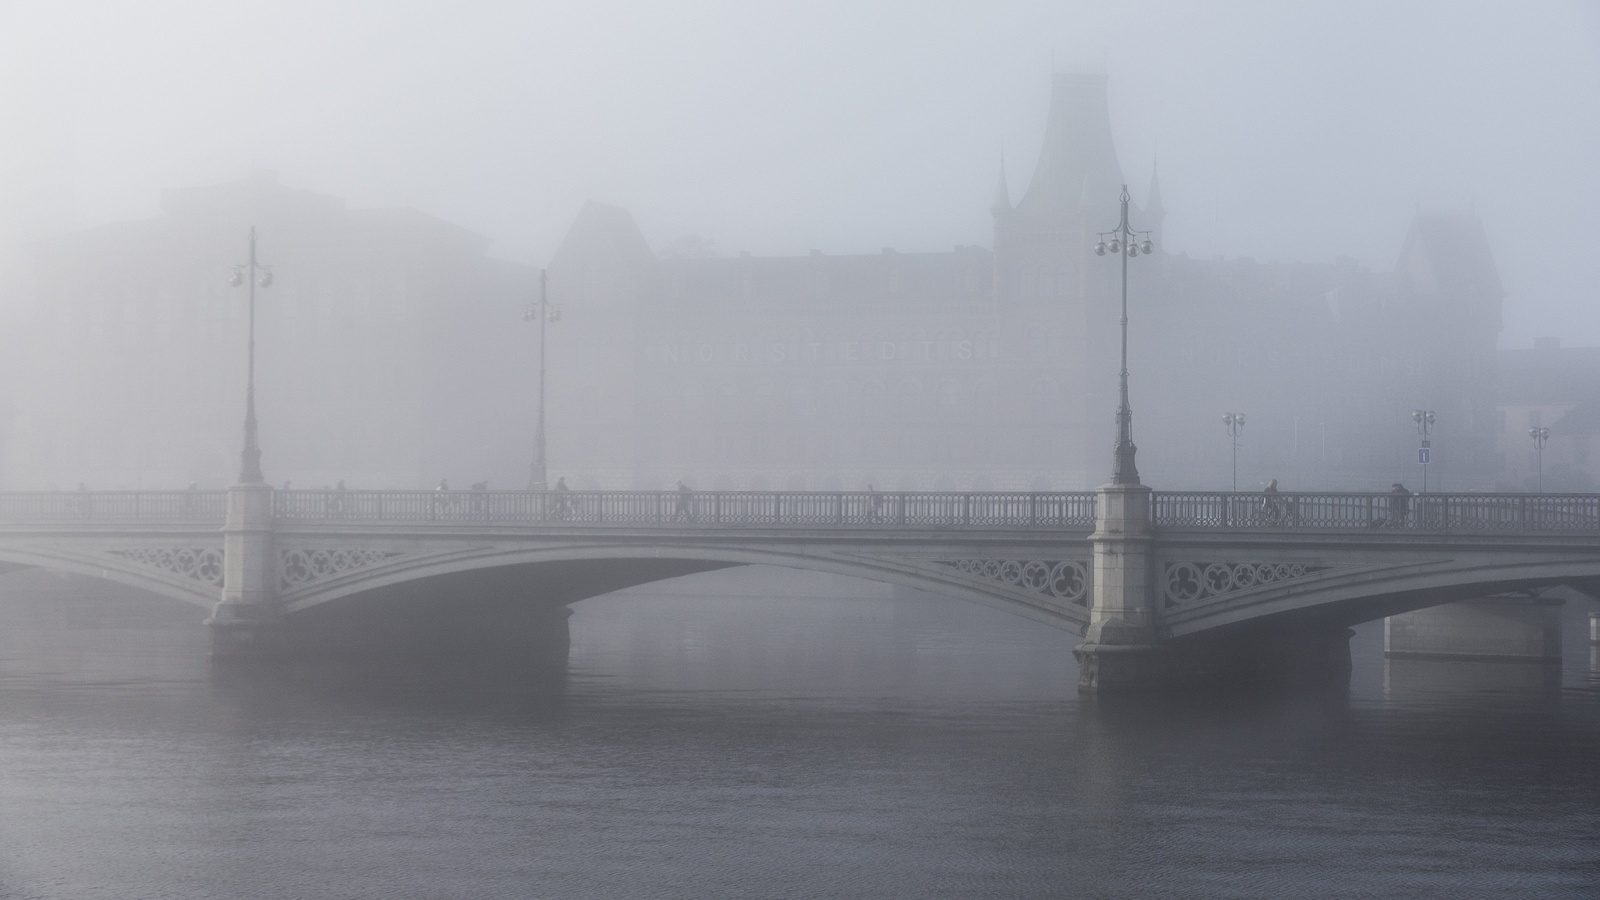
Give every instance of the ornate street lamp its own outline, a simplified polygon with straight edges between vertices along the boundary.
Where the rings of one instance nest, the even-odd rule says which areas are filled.
[[[244,425],[244,445],[241,455],[241,472],[239,478],[241,484],[263,484],[254,400],[255,392],[254,370],[255,352],[255,290],[258,285],[265,289],[273,284],[272,267],[258,264],[256,256],[256,232],[252,225],[249,234],[249,259],[247,263],[235,265],[230,285],[236,288],[248,284],[248,330],[246,411]]]
[[[1127,258],[1154,252],[1149,231],[1134,231],[1129,225],[1129,208],[1130,198],[1126,185],[1123,185],[1120,197],[1121,215],[1117,227],[1112,231],[1100,233],[1094,248],[1097,255],[1105,255],[1108,251],[1121,256],[1121,342],[1120,401],[1117,414],[1118,430],[1112,484],[1140,484],[1135,461],[1136,450],[1131,433],[1131,411],[1128,388],[1127,343],[1128,324],[1127,305]],[[1143,236],[1142,241],[1134,239],[1136,234]]]
[[[1542,467],[1543,451],[1546,443],[1550,436],[1550,429],[1546,427],[1534,427],[1529,429],[1529,434],[1535,445],[1538,457],[1537,492],[1542,494]]]
[[[1242,432],[1246,423],[1246,416],[1242,413],[1229,412],[1224,414],[1223,420],[1232,440],[1232,490],[1237,494],[1237,461],[1238,439]]]
[[[1431,441],[1429,437],[1436,418],[1434,411],[1418,409],[1413,411],[1412,416],[1418,432],[1422,437],[1418,458],[1419,463],[1422,467],[1422,492],[1427,492],[1427,478],[1428,466],[1431,461]]]
[[[560,308],[550,305],[547,300],[547,271],[541,270],[539,299],[536,306],[531,306],[523,315],[524,321],[537,321],[539,325],[539,375],[534,457],[531,470],[529,490],[547,491],[545,419],[546,375],[546,324],[560,320]]]

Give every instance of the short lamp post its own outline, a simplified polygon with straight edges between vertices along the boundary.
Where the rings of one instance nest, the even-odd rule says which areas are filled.
[[[1228,412],[1224,414],[1223,420],[1231,439],[1232,449],[1232,490],[1237,494],[1237,453],[1239,444],[1238,439],[1242,433],[1246,423],[1246,416],[1242,413]]]
[[[260,462],[260,452],[254,399],[255,393],[254,367],[255,357],[255,292],[258,285],[265,289],[273,284],[272,267],[258,264],[256,256],[256,233],[253,225],[249,233],[249,257],[247,263],[236,265],[229,284],[234,287],[248,286],[247,394],[244,427],[244,447],[241,454],[241,473],[239,479],[240,484],[258,485],[264,483]]]
[[[1436,420],[1435,411],[1418,409],[1413,411],[1412,418],[1421,437],[1421,447],[1419,451],[1419,463],[1422,467],[1422,492],[1427,493],[1427,478],[1428,466],[1431,461],[1431,444],[1430,435]]]
[[[1536,492],[1542,493],[1543,450],[1550,436],[1550,429],[1546,427],[1532,427],[1529,431],[1530,437],[1533,441],[1537,452],[1537,473]]]
[[[539,372],[534,457],[531,469],[529,490],[547,491],[545,416],[546,394],[546,324],[560,320],[560,308],[549,304],[547,297],[547,272],[541,269],[539,298],[536,305],[530,307],[523,315],[524,321],[537,321],[539,325]]]

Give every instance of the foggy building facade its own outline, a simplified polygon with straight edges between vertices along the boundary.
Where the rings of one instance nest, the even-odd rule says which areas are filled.
[[[1003,172],[992,207],[994,248],[959,247],[943,252],[712,258],[658,258],[625,209],[589,203],[550,263],[551,295],[565,313],[550,334],[550,466],[578,487],[667,488],[680,479],[699,489],[1084,489],[1108,480],[1114,436],[1120,279],[1118,258],[1093,254],[1097,233],[1115,226],[1124,178],[1112,139],[1104,76],[1056,75],[1044,146],[1029,186],[1014,204]],[[1331,263],[1259,263],[1249,259],[1194,259],[1164,246],[1162,193],[1153,172],[1132,226],[1150,231],[1155,253],[1129,260],[1131,394],[1144,481],[1167,489],[1227,486],[1231,453],[1221,414],[1247,413],[1239,465],[1243,490],[1277,477],[1286,489],[1385,489],[1391,481],[1419,482],[1412,409],[1435,410],[1430,488],[1489,489],[1496,481],[1495,349],[1503,294],[1481,224],[1471,212],[1418,212],[1393,272],[1372,272],[1345,258]]]
[[[1114,150],[1104,76],[1056,75],[1043,149],[1027,188],[1015,200],[1003,172],[990,209],[993,249],[726,257],[658,255],[624,208],[588,203],[549,263],[549,295],[562,317],[548,326],[548,473],[578,488],[826,490],[1084,490],[1109,478],[1116,403],[1120,260],[1092,252],[1099,232],[1115,226],[1124,174]],[[5,387],[0,393],[0,483],[7,487],[155,487],[226,483],[237,470],[244,387],[245,291],[227,286],[252,224],[277,283],[258,294],[258,402],[267,479],[312,486],[432,487],[440,478],[518,488],[527,485],[537,387],[536,329],[518,320],[537,292],[537,271],[487,257],[488,239],[414,210],[360,210],[259,175],[230,184],[165,192],[162,216],[72,233],[34,246],[19,280],[6,286]],[[1241,489],[1277,478],[1284,489],[1383,489],[1396,479],[1420,487],[1412,409],[1436,411],[1430,488],[1486,489],[1507,481],[1494,383],[1502,291],[1482,227],[1471,212],[1418,212],[1392,272],[1372,272],[1347,259],[1326,263],[1259,263],[1249,259],[1195,259],[1164,244],[1164,203],[1153,171],[1131,223],[1150,232],[1155,252],[1129,260],[1131,406],[1143,480],[1166,489],[1227,487],[1230,454],[1223,412],[1249,416],[1238,454]]]
[[[1600,347],[1563,347],[1558,337],[1536,339],[1533,346],[1499,351],[1496,465],[1498,489],[1513,491],[1532,491],[1542,486],[1545,491],[1593,491],[1600,487]],[[1529,431],[1536,428],[1549,429],[1542,456]]]
[[[235,265],[248,260],[248,229],[257,228],[260,261],[273,266],[274,284],[257,290],[257,400],[267,478],[277,485],[290,478],[299,486],[430,487],[450,473],[477,480],[496,470],[524,486],[531,433],[533,342],[519,316],[532,294],[537,273],[484,256],[489,240],[431,216],[408,209],[352,210],[334,198],[287,188],[266,172],[235,183],[164,192],[161,216],[72,233],[37,244],[6,293],[5,443],[0,478],[6,488],[163,488],[226,485],[239,471],[246,370],[247,289],[229,286]]]

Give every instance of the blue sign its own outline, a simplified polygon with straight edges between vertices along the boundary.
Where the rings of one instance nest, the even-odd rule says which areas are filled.
[[[1423,447],[1418,449],[1417,454],[1418,464],[1426,465],[1430,463],[1431,453],[1431,448]]]

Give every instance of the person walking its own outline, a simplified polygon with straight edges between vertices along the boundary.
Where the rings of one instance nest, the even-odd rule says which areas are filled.
[[[1399,528],[1406,527],[1412,493],[1399,482],[1394,482],[1390,491],[1389,510],[1390,527]]]
[[[681,517],[694,522],[694,515],[692,505],[692,489],[679,479],[676,486],[678,494],[675,507],[674,522]]]
[[[556,519],[565,520],[570,515],[570,499],[568,495],[570,490],[563,476],[558,478],[554,491],[556,495]]]
[[[1278,524],[1282,516],[1282,510],[1277,479],[1269,479],[1269,481],[1263,490],[1263,496],[1261,508],[1261,518],[1265,524],[1274,525]]]

